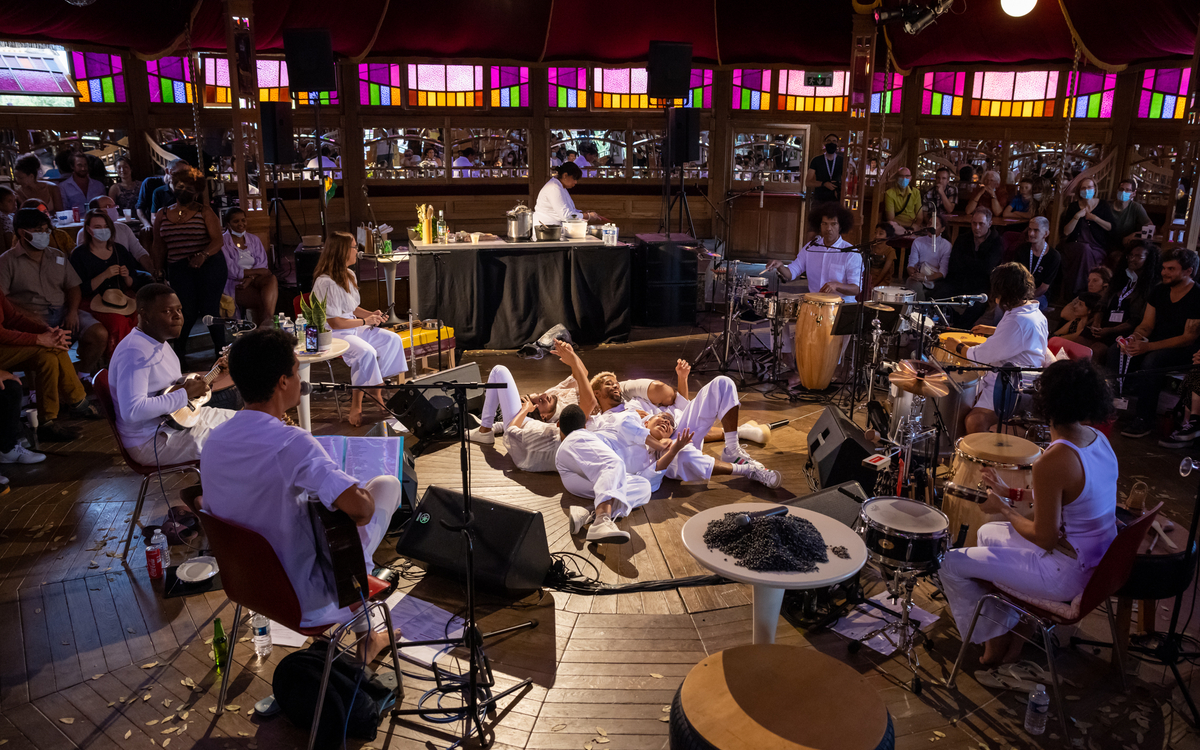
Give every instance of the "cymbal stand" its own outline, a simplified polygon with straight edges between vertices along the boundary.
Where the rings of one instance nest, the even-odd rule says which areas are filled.
[[[882,636],[897,649],[904,651],[908,667],[913,673],[911,691],[919,695],[922,685],[918,672],[920,665],[916,650],[917,643],[926,637],[920,629],[920,623],[912,619],[911,614],[913,607],[913,594],[918,578],[929,572],[922,570],[903,570],[880,566],[880,572],[886,575],[890,572],[891,576],[887,581],[887,591],[891,600],[898,603],[899,619],[890,622],[862,637],[859,642],[864,643],[877,636]]]
[[[726,283],[725,296],[726,310],[722,332],[716,339],[712,339],[711,334],[709,343],[692,364],[693,368],[699,372],[710,372],[715,370],[701,370],[699,366],[711,356],[716,370],[725,375],[732,369],[730,361],[736,358],[738,371],[741,381],[745,381],[744,361],[749,358],[749,354],[735,336],[734,325],[738,285],[737,268],[742,261],[727,259],[726,264]]]

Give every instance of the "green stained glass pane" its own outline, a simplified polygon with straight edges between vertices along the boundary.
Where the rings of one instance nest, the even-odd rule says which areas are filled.
[[[934,92],[932,97],[931,108],[931,114],[939,115],[942,114],[942,93]]]
[[[741,104],[740,109],[747,110],[751,109],[751,93],[749,89],[743,87],[742,91]]]
[[[884,98],[884,105],[882,111],[887,113],[891,113],[892,109],[892,91],[886,91]]]
[[[567,92],[565,88],[560,86],[558,89],[558,107],[567,107]]]
[[[1160,93],[1154,93],[1152,97],[1150,112],[1150,118],[1162,118],[1162,113],[1163,95]]]
[[[1087,112],[1087,118],[1098,118],[1100,115],[1100,106],[1101,94],[1094,94],[1089,97]]]
[[[114,92],[113,79],[110,77],[104,77],[101,81],[103,96],[103,101],[107,103],[113,103],[116,101]]]
[[[169,79],[160,77],[159,81],[161,93],[161,101],[165,103],[175,103],[174,92],[173,86]]]
[[[380,90],[379,86],[375,84],[370,84],[370,105],[380,105]]]

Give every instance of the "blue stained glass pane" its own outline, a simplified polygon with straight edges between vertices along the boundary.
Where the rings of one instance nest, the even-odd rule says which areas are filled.
[[[187,96],[185,83],[181,81],[173,81],[174,97],[174,103],[187,103]]]
[[[877,94],[872,94],[870,111],[873,113],[880,113],[880,106],[881,94],[875,93]]]
[[[1087,117],[1087,112],[1089,100],[1089,97],[1085,96],[1081,96],[1076,99],[1075,113],[1074,117]]]
[[[391,105],[390,97],[391,93],[390,87],[386,86],[380,86],[380,103],[383,105]]]
[[[941,114],[944,116],[949,116],[952,112],[952,97],[947,95],[942,97],[942,110]]]
[[[751,91],[751,110],[759,110],[761,101],[761,93],[758,91]]]
[[[90,96],[90,100],[93,102],[103,102],[104,100],[102,87],[100,79],[92,79],[88,81]]]
[[[503,107],[510,107],[510,92],[507,88],[500,91],[500,105]]]
[[[1164,95],[1163,102],[1162,119],[1173,119],[1175,110],[1177,97],[1172,95]]]
[[[568,107],[573,108],[577,107],[577,91],[574,89],[567,89],[567,99]]]

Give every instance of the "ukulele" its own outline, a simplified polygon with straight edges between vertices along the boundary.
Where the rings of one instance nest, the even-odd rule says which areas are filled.
[[[334,587],[339,608],[362,602],[368,591],[368,580],[362,544],[355,523],[344,511],[327,509],[320,502],[310,502],[311,516],[319,554],[332,568]]]
[[[157,395],[164,395],[182,389],[186,381],[200,378],[210,388],[202,395],[194,399],[190,399],[186,405],[177,410],[166,415],[166,424],[176,430],[183,431],[191,429],[198,421],[200,407],[208,403],[211,397],[211,385],[221,373],[220,364],[214,364],[213,368],[203,376],[194,373],[188,375],[179,383],[169,386]],[[222,352],[222,356],[227,352],[228,346]]]

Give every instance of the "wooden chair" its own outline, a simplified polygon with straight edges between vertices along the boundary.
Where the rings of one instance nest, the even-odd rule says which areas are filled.
[[[952,687],[984,605],[990,601],[999,607],[1014,611],[1041,634],[1043,649],[1047,655],[1056,710],[1061,720],[1064,738],[1070,736],[1069,723],[1055,664],[1054,627],[1076,624],[1102,603],[1107,603],[1128,579],[1142,541],[1162,507],[1162,503],[1121,529],[1093,572],[1082,594],[1071,602],[1059,602],[1037,599],[1007,587],[996,585],[998,591],[984,596],[976,606],[968,631],[963,638],[960,650],[947,682],[947,687]],[[1108,604],[1106,611],[1113,638],[1116,665],[1124,688],[1128,689],[1124,665],[1124,649],[1118,635],[1114,608]]]
[[[127,467],[142,477],[135,507],[130,519],[122,550],[122,560],[127,561],[127,555],[135,528],[140,518],[151,478],[156,475],[161,476],[167,474],[195,474],[198,483],[200,478],[199,461],[194,461],[162,466],[143,465],[132,458],[126,449],[117,430],[115,405],[111,395],[107,370],[102,370],[93,378],[93,390],[100,408],[106,419],[118,448]]]
[[[373,598],[388,588],[388,583],[369,575],[365,606],[353,605],[357,612],[348,622],[301,627],[302,613],[296,592],[274,549],[262,535],[236,523],[219,518],[203,510],[201,497],[193,493],[191,498],[199,507],[198,514],[207,537],[209,547],[219,566],[222,584],[228,598],[237,605],[227,636],[228,650],[219,693],[217,715],[224,713],[227,691],[243,608],[249,609],[303,635],[326,640],[329,644],[307,748],[313,750],[333,661],[353,648],[370,633],[370,628],[360,635],[356,633],[349,643],[343,644],[343,638],[354,626],[365,619],[370,627],[379,622],[380,615],[389,635],[393,667],[398,678],[400,674],[397,648],[389,609],[385,602]]]

